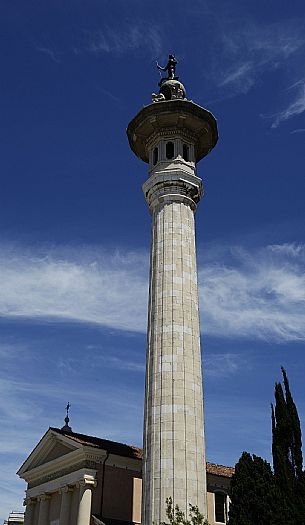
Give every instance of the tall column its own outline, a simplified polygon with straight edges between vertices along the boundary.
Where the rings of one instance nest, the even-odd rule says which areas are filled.
[[[194,213],[196,205],[192,195],[196,194],[198,202],[201,191],[201,180],[194,176],[183,180],[177,178],[173,192],[173,178],[166,179],[164,175],[161,183],[159,176],[152,176],[144,185],[144,191],[152,213],[152,235],[147,362],[144,444],[144,523],[160,522],[165,518],[166,498],[171,496],[174,504],[178,504],[187,516],[189,504],[197,505],[202,512],[206,513],[206,486],[202,380],[195,238]],[[198,189],[194,193],[194,185]]]
[[[152,228],[146,370],[144,435],[142,525],[157,524],[166,520],[166,499],[170,497],[174,505],[178,505],[188,518],[189,504],[197,505],[202,513],[207,517],[206,488],[206,472],[202,380],[197,276],[194,213],[202,195],[202,181],[196,174],[196,163],[210,152],[217,142],[218,136],[216,120],[210,112],[185,98],[185,87],[172,75],[167,79],[160,80],[160,95],[153,95],[153,103],[144,107],[129,124],[127,131],[130,147],[139,158],[149,164],[149,178],[143,185],[143,191],[152,216]]]
[[[39,502],[39,512],[38,525],[49,525],[49,505],[51,497],[47,494],[43,494],[38,497]]]
[[[24,503],[26,506],[24,520],[24,525],[33,525],[34,518],[34,514],[36,502],[36,500],[31,498],[26,498],[24,502]]]
[[[59,521],[59,525],[69,525],[70,517],[71,496],[73,491],[72,487],[67,486],[60,489],[61,497],[60,517]]]
[[[92,490],[96,485],[96,480],[91,480],[84,479],[79,482],[79,507],[78,512],[77,525],[90,525],[91,513],[92,494]]]

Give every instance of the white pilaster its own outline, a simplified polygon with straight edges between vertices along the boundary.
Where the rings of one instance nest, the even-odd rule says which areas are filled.
[[[24,502],[25,506],[26,505],[24,521],[24,525],[33,525],[35,508],[36,503],[36,499],[26,498]]]
[[[71,496],[73,491],[72,487],[67,486],[60,489],[61,497],[60,517],[59,522],[60,525],[69,525],[70,518],[70,514]]]
[[[38,525],[49,525],[49,510],[50,496],[46,494],[45,494],[38,496],[39,504],[39,512]]]

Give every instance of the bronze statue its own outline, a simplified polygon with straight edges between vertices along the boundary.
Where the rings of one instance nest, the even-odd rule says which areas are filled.
[[[182,99],[186,99],[186,92],[183,84],[179,81],[179,77],[175,76],[177,61],[174,55],[170,54],[167,65],[164,67],[160,66],[156,61],[157,67],[160,71],[168,72],[168,76],[163,78],[160,72],[160,80],[158,84],[160,88],[159,94],[152,93],[152,101],[153,103],[171,100]]]
[[[157,61],[157,65],[158,69],[165,72],[166,71],[168,72],[168,76],[167,79],[172,80],[176,79],[175,74],[175,73],[177,62],[176,57],[175,59],[174,55],[170,54],[169,57],[169,59],[167,64],[164,68],[159,65]],[[165,80],[167,80],[163,78],[162,80],[161,78],[161,82]]]

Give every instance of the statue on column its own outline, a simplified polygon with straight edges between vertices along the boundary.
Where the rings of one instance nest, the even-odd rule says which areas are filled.
[[[169,57],[167,65],[164,67],[160,66],[157,61],[157,66],[160,71],[168,72],[168,77],[166,78],[161,78],[160,83],[161,85],[163,81],[168,80],[173,80],[177,79],[175,76],[177,61],[174,55],[170,54]]]
[[[168,73],[168,77],[162,77],[161,72],[160,74],[161,78],[158,84],[160,89],[158,94],[152,93],[152,103],[161,102],[166,100],[185,99],[186,97],[186,92],[183,84],[179,81],[179,77],[175,76],[176,70],[177,61],[174,55],[170,54],[167,65],[164,67],[160,66],[157,61],[157,67],[159,71],[163,71]]]

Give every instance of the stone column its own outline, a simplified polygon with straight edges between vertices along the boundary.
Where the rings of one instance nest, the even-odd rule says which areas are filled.
[[[96,481],[91,479],[85,479],[78,482],[79,488],[79,507],[78,512],[77,525],[90,525],[91,513],[92,494],[92,490],[96,485]]]
[[[24,501],[24,505],[26,505],[24,520],[24,525],[33,525],[34,518],[34,514],[36,502],[36,500],[31,498],[26,498]]]
[[[205,447],[203,421],[203,403],[195,237],[194,212],[202,194],[202,181],[196,174],[196,164],[211,151],[218,141],[217,122],[209,111],[186,99],[184,86],[176,78],[161,81],[160,95],[153,95],[153,104],[144,106],[128,125],[127,132],[130,147],[138,158],[149,164],[149,177],[142,188],[152,216],[152,230],[149,309],[147,344],[145,400],[143,478],[142,525],[150,525],[166,521],[166,499],[170,497],[189,518],[189,503],[198,506],[201,513],[207,517]]]
[[[201,179],[194,175],[176,177],[164,175],[152,175],[144,185],[143,189],[152,214],[152,234],[148,336],[144,442],[144,524],[159,523],[165,519],[166,500],[169,496],[188,516],[189,503],[198,506],[201,512],[206,513],[206,487],[202,381],[195,236],[194,211],[202,192]]]
[[[60,525],[69,525],[70,517],[71,493],[72,495],[73,490],[71,487],[67,486],[60,489],[61,497],[60,517],[59,522]]]
[[[49,505],[51,497],[47,494],[43,494],[38,497],[39,502],[39,512],[38,525],[49,525]]]

